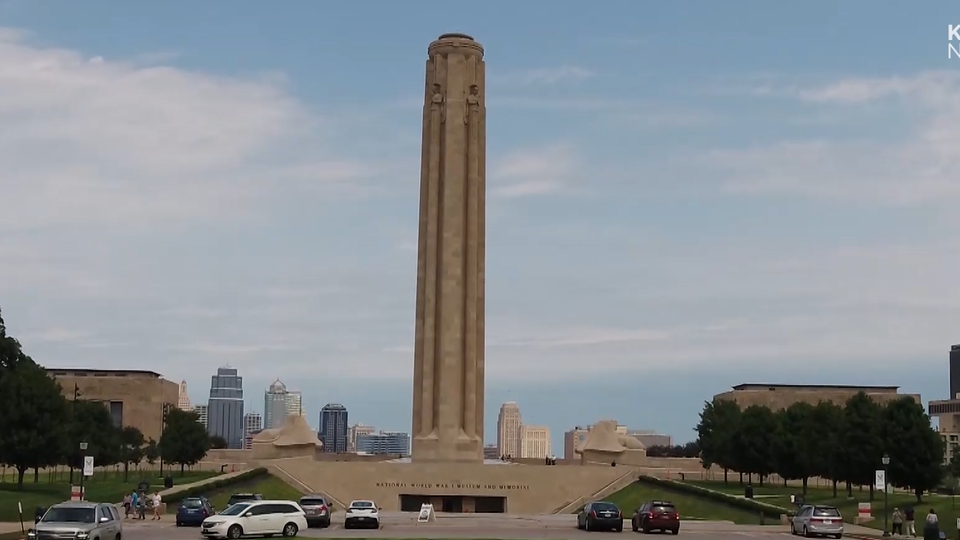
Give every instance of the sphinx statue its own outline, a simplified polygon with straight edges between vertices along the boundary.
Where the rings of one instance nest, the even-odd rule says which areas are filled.
[[[271,459],[306,456],[313,457],[322,445],[316,434],[307,423],[305,418],[297,414],[291,414],[286,417],[283,425],[279,428],[263,430],[252,438],[252,453],[254,459]]]
[[[612,464],[632,466],[640,466],[646,463],[646,447],[637,439],[629,435],[617,432],[617,422],[613,420],[603,420],[591,426],[582,445],[574,451],[581,456],[581,464]]]

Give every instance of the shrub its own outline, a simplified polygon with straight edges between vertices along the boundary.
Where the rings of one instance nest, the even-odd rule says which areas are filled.
[[[762,512],[772,515],[789,514],[790,510],[771,504],[739,497],[696,485],[671,480],[667,480],[641,474],[639,481],[658,486],[662,488],[705,498],[724,504],[754,512]]]
[[[187,498],[199,496],[212,491],[247,482],[269,475],[268,469],[262,467],[246,471],[231,477],[219,479],[189,488],[164,496],[163,500],[167,503],[177,503]]]

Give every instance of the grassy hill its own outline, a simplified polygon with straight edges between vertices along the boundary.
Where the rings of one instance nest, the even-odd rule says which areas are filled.
[[[638,481],[603,499],[617,504],[628,519],[632,515],[634,510],[648,500],[666,500],[674,503],[682,520],[730,521],[739,524],[760,524],[760,512],[747,509],[708,498],[672,489],[669,486],[642,481]],[[768,523],[773,523],[770,516],[766,519]]]

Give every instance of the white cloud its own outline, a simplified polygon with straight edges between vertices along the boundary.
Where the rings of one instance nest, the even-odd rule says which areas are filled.
[[[877,100],[890,99],[880,107],[874,106],[872,113],[881,117],[893,111],[904,111],[911,119],[906,132],[894,134],[863,129],[858,139],[824,139],[787,141],[746,149],[715,151],[709,157],[710,162],[729,172],[728,188],[736,192],[759,193],[796,193],[817,198],[875,202],[894,206],[948,206],[960,202],[960,183],[955,172],[960,169],[960,151],[956,144],[960,137],[960,103],[953,94],[960,80],[960,74],[935,72],[915,76],[880,79],[847,79],[818,88],[801,91],[798,96],[804,102],[837,107],[831,114],[843,115],[849,107],[873,105]]]
[[[275,77],[241,80],[159,66],[141,67],[133,63],[86,56],[70,50],[33,46],[20,31],[0,31],[0,120],[5,128],[0,134],[0,157],[4,172],[0,183],[5,199],[17,202],[0,215],[0,232],[55,224],[102,223],[133,229],[163,225],[168,228],[200,219],[237,217],[263,206],[279,193],[291,196],[309,180],[310,185],[346,182],[364,175],[368,167],[339,159],[326,159],[320,129],[324,122],[288,95]],[[310,143],[319,147],[318,157],[289,164],[277,158],[276,149]]]
[[[491,196],[509,198],[546,194],[561,190],[579,165],[579,158],[574,148],[569,145],[557,144],[514,151],[501,157],[489,171],[489,189]]]

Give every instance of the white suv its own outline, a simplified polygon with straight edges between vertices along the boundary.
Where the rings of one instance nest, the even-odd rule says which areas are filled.
[[[357,500],[351,502],[345,513],[344,528],[349,529],[356,527],[379,529],[380,525],[379,513],[379,509],[373,501],[365,500]]]
[[[225,538],[236,539],[246,536],[268,536],[281,535],[285,537],[295,537],[299,531],[307,529],[307,523],[304,510],[294,501],[262,500],[260,501],[243,501],[230,506],[221,512],[204,520],[201,526],[201,534],[207,538]]]

